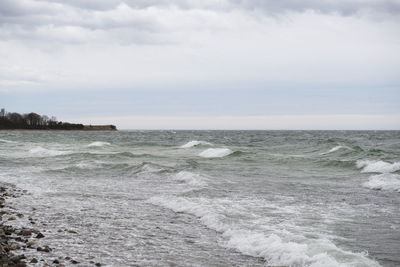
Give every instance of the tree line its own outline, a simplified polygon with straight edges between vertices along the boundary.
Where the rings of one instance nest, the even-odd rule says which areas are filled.
[[[41,129],[46,130],[46,129],[69,130],[82,130],[85,126],[82,124],[75,124],[66,122],[58,121],[54,116],[50,117],[46,115],[40,115],[33,112],[25,114],[21,114],[14,112],[8,112],[1,115],[0,118],[0,129]]]

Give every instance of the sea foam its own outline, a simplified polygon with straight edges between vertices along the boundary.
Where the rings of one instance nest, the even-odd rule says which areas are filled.
[[[374,175],[370,177],[368,181],[364,183],[363,184],[364,187],[375,190],[380,190],[393,191],[400,192],[400,175],[396,174],[389,173],[385,173],[385,174]]]
[[[107,146],[111,145],[111,144],[107,142],[97,141],[95,142],[90,143],[92,144],[87,145],[87,147],[100,147]]]
[[[196,202],[183,197],[161,197],[157,196],[149,199],[149,203],[167,208],[177,212],[181,212],[193,215],[199,218],[200,222],[209,228],[222,234],[225,240],[222,244],[229,248],[235,249],[243,254],[255,257],[260,257],[264,258],[269,266],[338,266],[380,266],[376,262],[367,258],[362,254],[358,254],[342,250],[326,239],[316,240],[308,240],[311,242],[304,242],[300,243],[292,240],[285,240],[276,233],[264,233],[254,229],[243,228],[243,226],[228,223],[223,220],[224,216],[209,206],[204,204],[199,198]],[[346,263],[338,261],[332,256],[336,254],[346,255]],[[223,207],[217,207],[217,211]],[[328,250],[332,255],[327,254]]]
[[[200,153],[199,156],[207,158],[219,158],[227,156],[233,153],[233,151],[227,148],[209,148]]]
[[[181,146],[179,147],[182,148],[189,148],[201,145],[211,145],[211,143],[203,141],[192,140]]]
[[[363,160],[358,160],[356,163],[357,168],[362,168],[361,172],[366,173],[391,173],[400,170],[400,162],[389,163],[384,161]]]

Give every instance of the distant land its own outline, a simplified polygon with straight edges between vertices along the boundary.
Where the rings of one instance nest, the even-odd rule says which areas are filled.
[[[112,125],[85,125],[81,124],[58,121],[55,116],[50,117],[46,115],[40,115],[33,112],[25,114],[21,114],[14,112],[6,112],[5,109],[0,109],[0,130],[71,130],[94,131],[113,131],[117,130],[116,126]]]

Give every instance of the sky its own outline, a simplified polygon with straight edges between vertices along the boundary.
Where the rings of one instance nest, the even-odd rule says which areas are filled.
[[[120,129],[264,129],[268,130],[287,129],[400,129],[400,0],[185,0],[0,0],[0,108],[21,113],[33,112],[54,116],[63,121],[93,124],[115,124]]]

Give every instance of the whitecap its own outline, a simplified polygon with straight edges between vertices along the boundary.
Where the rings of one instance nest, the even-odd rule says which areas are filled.
[[[179,147],[182,148],[189,148],[201,145],[211,145],[211,143],[203,141],[192,140],[181,146]]]
[[[107,142],[97,141],[95,142],[90,143],[92,144],[87,145],[87,147],[100,147],[107,146],[111,145],[111,144]]]
[[[200,153],[199,156],[207,158],[218,158],[227,156],[233,153],[233,151],[227,148],[209,148]]]
[[[366,173],[391,173],[400,170],[400,162],[397,162],[391,163],[383,161],[363,160],[358,160],[356,163],[357,168],[362,168],[361,172]]]
[[[274,232],[267,233],[254,229],[248,229],[240,224],[232,224],[230,220],[224,220],[224,216],[218,212],[222,207],[211,208],[203,198],[191,200],[183,197],[163,197],[158,196],[148,199],[149,203],[173,210],[175,212],[191,214],[199,218],[200,222],[209,228],[222,234],[226,242],[221,242],[225,247],[234,249],[245,255],[264,258],[269,266],[375,266],[380,266],[376,262],[367,258],[362,254],[345,251],[337,247],[330,241],[326,239],[320,239],[306,240],[303,236],[302,241],[296,240],[284,239]],[[333,255],[342,255],[337,257]],[[340,262],[344,260],[348,262]]]
[[[379,190],[392,191],[400,192],[400,175],[396,174],[386,173],[384,174],[374,175],[370,177],[368,181],[364,183],[363,184],[364,187],[375,190]]]
[[[341,149],[351,149],[350,147],[338,145],[338,146],[333,147],[333,148],[326,152],[320,154],[320,155],[324,155],[332,153]]]
[[[173,179],[177,181],[183,182],[192,186],[204,186],[207,184],[204,180],[204,179],[201,175],[186,171],[181,171],[173,176]]]
[[[56,156],[68,154],[71,152],[67,151],[63,151],[48,149],[39,146],[29,150],[30,153],[39,156]]]
[[[17,142],[9,140],[1,139],[0,138],[0,142],[7,143],[17,143]]]

